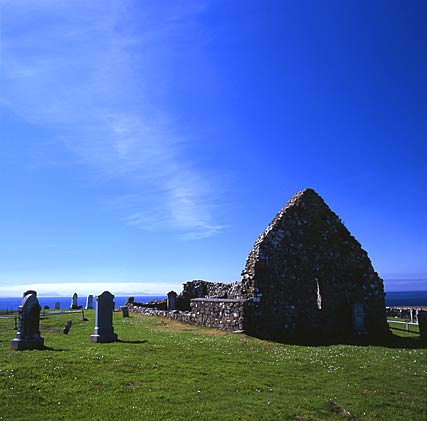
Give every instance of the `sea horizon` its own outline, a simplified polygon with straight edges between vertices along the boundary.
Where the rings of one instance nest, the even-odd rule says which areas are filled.
[[[419,290],[415,291],[409,290],[403,290],[401,291],[386,291],[385,301],[387,306],[427,306],[427,290]],[[68,309],[71,307],[72,295],[37,295],[42,309],[46,306],[50,309],[54,308],[56,302],[60,302],[60,309]],[[119,307],[124,304],[129,297],[134,297],[136,302],[142,302],[146,303],[152,300],[157,300],[166,299],[166,294],[122,294],[114,296],[115,307]],[[0,310],[17,310],[23,296],[0,297]],[[78,295],[78,305],[85,308],[87,295]],[[91,294],[95,297],[97,295]]]

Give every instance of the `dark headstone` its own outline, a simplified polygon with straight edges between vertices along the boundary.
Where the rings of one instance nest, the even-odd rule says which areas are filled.
[[[18,325],[18,329],[16,334],[16,338],[11,341],[11,349],[15,350],[38,349],[44,349],[44,340],[40,335],[39,327],[40,321],[40,313],[41,307],[37,298],[37,293],[34,291],[27,291],[18,309],[19,314]]]
[[[128,298],[125,303],[126,307],[128,304],[133,304],[134,302],[134,297],[132,296]]]
[[[112,320],[113,320],[114,300],[113,302],[114,296],[109,291],[105,291],[100,295],[96,297],[97,304],[96,307],[96,319],[94,332],[90,338],[92,342],[114,342],[118,340],[118,336],[114,332]]]
[[[95,308],[93,306],[93,295],[88,295],[87,297],[85,309],[91,309]]]
[[[76,293],[74,293],[72,297],[72,300],[70,306],[71,309],[77,309],[78,307],[78,294]]]
[[[167,295],[167,310],[172,311],[176,309],[176,307],[177,293],[174,291],[170,291]]]
[[[419,330],[421,337],[427,339],[427,311],[423,310],[420,310],[418,313],[418,318]]]
[[[121,306],[120,308],[122,312],[123,317],[129,317],[129,310],[128,306]]]
[[[64,327],[63,332],[64,334],[68,334],[68,333],[71,328],[72,324],[72,320],[70,319],[69,319]]]

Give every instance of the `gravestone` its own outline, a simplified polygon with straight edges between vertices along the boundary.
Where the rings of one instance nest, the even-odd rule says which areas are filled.
[[[361,303],[354,303],[352,306],[352,323],[354,332],[360,335],[363,335],[367,333],[366,331],[365,322],[365,316],[364,305]]]
[[[55,310],[60,310],[60,302],[55,302],[54,307]]]
[[[134,297],[132,296],[130,297],[128,297],[125,303],[126,307],[129,304],[133,305],[134,303]]]
[[[69,319],[64,327],[63,332],[64,334],[68,334],[68,333],[71,328],[72,324],[72,320],[70,319]]]
[[[177,293],[174,291],[170,291],[167,295],[167,310],[171,311],[176,309],[176,305]]]
[[[70,307],[72,309],[77,309],[78,307],[78,294],[76,293],[74,293],[72,297],[72,299]]]
[[[93,295],[88,295],[87,297],[85,309],[91,309],[95,308],[93,306]]]
[[[41,307],[37,298],[37,292],[29,290],[25,292],[21,303],[18,309],[19,314],[18,325],[18,329],[16,334],[16,338],[11,341],[11,349],[15,350],[38,349],[44,349],[44,340],[40,335],[39,327],[40,321],[40,313]]]
[[[120,306],[122,313],[123,317],[129,317],[129,308],[126,306],[122,306],[121,308]]]
[[[112,324],[114,305],[114,295],[108,291],[104,291],[100,296],[96,296],[96,319],[94,333],[90,337],[91,342],[100,342],[104,343],[109,342],[114,342],[118,340],[118,336],[114,333],[113,322]]]
[[[427,311],[421,310],[418,312],[418,316],[419,332],[420,334],[423,339],[427,339]]]

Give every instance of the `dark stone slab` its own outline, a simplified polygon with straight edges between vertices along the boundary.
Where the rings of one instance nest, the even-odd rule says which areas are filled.
[[[177,293],[174,291],[170,291],[167,295],[167,310],[172,311],[176,309]]]
[[[114,333],[113,323],[114,295],[108,291],[104,291],[100,296],[96,296],[96,319],[94,333],[90,337],[91,342],[101,342],[103,343],[114,342],[118,340],[118,335]]]
[[[427,339],[427,311],[421,310],[418,313],[418,318],[419,330],[421,337]]]
[[[39,349],[44,349],[44,339],[41,337],[39,328],[40,320],[40,313],[41,307],[37,298],[37,293],[34,291],[26,291],[22,301],[18,309],[19,314],[18,321],[18,329],[16,334],[16,338],[11,341],[11,349],[16,350]]]
[[[85,309],[91,309],[95,308],[93,306],[93,297],[94,299],[93,294],[92,296],[91,294],[87,296],[86,302]]]
[[[70,319],[69,319],[64,327],[63,332],[64,334],[68,334],[70,329],[71,329],[72,324],[72,320]]]

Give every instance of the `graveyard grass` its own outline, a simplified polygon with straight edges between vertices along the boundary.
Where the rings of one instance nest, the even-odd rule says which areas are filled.
[[[12,319],[0,319],[0,419],[27,420],[90,420],[135,419],[158,420],[276,420],[298,419],[321,420],[345,419],[344,415],[331,410],[328,400],[350,412],[356,419],[413,420],[426,419],[427,351],[416,333],[393,330],[401,339],[372,345],[328,344],[317,346],[277,343],[255,339],[245,335],[185,325],[165,319],[131,314],[128,319],[114,313],[114,327],[120,342],[103,344],[90,342],[89,337],[94,331],[94,311],[86,311],[88,322],[80,321],[81,314],[42,317],[40,327],[47,351],[10,351],[10,340],[15,337]],[[68,336],[61,332],[68,318],[74,321]]]

